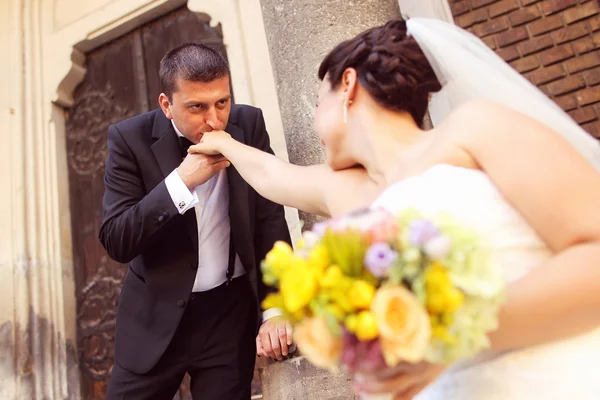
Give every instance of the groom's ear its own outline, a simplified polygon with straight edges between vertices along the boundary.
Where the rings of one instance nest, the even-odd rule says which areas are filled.
[[[350,101],[354,100],[355,95],[358,84],[358,76],[357,71],[353,68],[347,68],[344,72],[342,76],[342,82],[341,84],[344,95],[347,100]]]

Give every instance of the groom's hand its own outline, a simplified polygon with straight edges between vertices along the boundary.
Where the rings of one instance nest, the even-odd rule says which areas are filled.
[[[291,323],[282,317],[271,317],[263,323],[256,338],[257,352],[258,356],[274,358],[280,360],[281,360],[289,354],[289,346],[291,346],[293,342],[293,335]]]

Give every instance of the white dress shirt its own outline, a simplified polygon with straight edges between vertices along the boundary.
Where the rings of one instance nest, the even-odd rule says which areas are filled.
[[[192,292],[202,292],[212,289],[226,282],[226,273],[228,265],[230,237],[229,200],[229,190],[226,170],[220,171],[203,184],[196,187],[191,191],[187,188],[176,169],[167,176],[165,183],[168,191],[175,206],[181,215],[193,207],[196,214],[198,237],[198,267]],[[245,271],[237,254],[235,260],[234,278],[244,275]],[[172,121],[177,136],[183,136]]]

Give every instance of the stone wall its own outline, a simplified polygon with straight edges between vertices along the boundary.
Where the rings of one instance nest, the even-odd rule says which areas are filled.
[[[449,0],[456,24],[479,36],[505,60],[553,99],[593,136],[600,138],[600,1],[594,0]]]

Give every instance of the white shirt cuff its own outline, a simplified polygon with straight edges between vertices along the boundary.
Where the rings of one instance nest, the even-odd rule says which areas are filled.
[[[263,322],[271,318],[283,315],[283,311],[278,308],[272,308],[265,310],[263,313]]]
[[[189,190],[179,175],[175,168],[165,179],[165,184],[172,200],[179,213],[182,214],[195,206],[199,202],[197,194],[195,190],[191,191]]]

